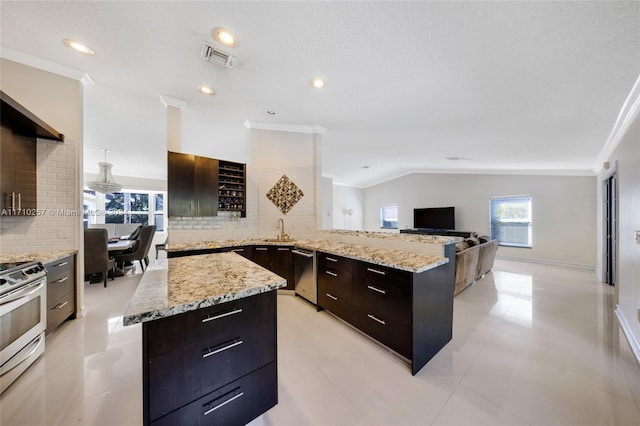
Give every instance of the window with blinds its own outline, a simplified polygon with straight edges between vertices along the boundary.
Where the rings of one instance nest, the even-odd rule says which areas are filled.
[[[380,210],[380,228],[387,229],[398,229],[398,209],[397,205],[383,205]]]
[[[532,198],[529,196],[512,196],[510,197],[495,197],[491,199],[491,238],[499,240],[499,245],[506,246],[532,248]]]

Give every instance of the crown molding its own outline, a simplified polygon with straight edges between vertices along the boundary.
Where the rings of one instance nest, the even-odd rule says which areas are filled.
[[[599,154],[593,168],[594,173],[598,174],[603,169],[604,163],[608,160],[615,149],[624,137],[629,127],[639,114],[640,110],[640,74],[624,103],[611,132],[605,144]]]
[[[184,110],[187,106],[187,102],[184,100],[178,98],[172,97],[165,95],[160,95],[160,99],[162,104],[166,107],[172,106],[171,107],[179,108],[180,110]]]
[[[11,61],[19,63],[75,80],[80,81],[83,85],[92,84],[93,80],[88,73],[81,70],[56,63],[52,61],[4,47],[0,48],[0,57]]]
[[[312,134],[324,134],[328,129],[318,125],[300,125],[280,123],[263,122],[250,120],[246,120],[243,124],[247,129],[265,130]]]

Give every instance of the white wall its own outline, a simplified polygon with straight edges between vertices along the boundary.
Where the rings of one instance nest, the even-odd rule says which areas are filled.
[[[339,185],[333,185],[333,229],[359,230],[363,230],[363,212],[364,190],[361,188]],[[346,211],[350,209],[354,212],[350,217]]]
[[[635,232],[640,230],[640,119],[637,115],[620,142],[608,159],[611,165],[615,164],[618,184],[618,264],[616,286],[618,294],[618,307],[617,312],[638,359],[640,362],[640,322],[639,318],[640,300],[640,243],[635,241]],[[594,184],[598,192],[598,199],[602,200],[602,180],[608,172],[604,170],[599,175],[597,180]],[[600,201],[598,208],[598,237],[601,235],[602,210]],[[598,269],[602,271],[602,256],[598,256]],[[599,248],[602,250],[601,236]]]
[[[596,200],[595,177],[457,174],[412,174],[364,189],[364,230],[379,231],[379,207],[385,204],[397,204],[399,209],[399,229],[413,227],[413,208],[456,206],[456,229],[466,231],[474,231],[481,235],[489,235],[490,197],[495,196],[531,195],[533,204],[533,248],[499,247],[498,256],[569,264],[594,268],[596,263]]]

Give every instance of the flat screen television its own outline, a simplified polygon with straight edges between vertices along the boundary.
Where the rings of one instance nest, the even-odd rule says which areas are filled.
[[[455,230],[455,207],[437,207],[435,208],[418,208],[414,209],[414,228],[421,228],[442,229]]]

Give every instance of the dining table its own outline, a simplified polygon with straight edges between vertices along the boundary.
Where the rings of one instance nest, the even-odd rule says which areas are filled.
[[[132,248],[136,244],[137,240],[120,239],[116,240],[115,239],[108,242],[108,249],[109,257],[115,257],[128,249]],[[117,262],[114,269],[114,277],[120,277],[125,275],[125,270],[123,262]]]

